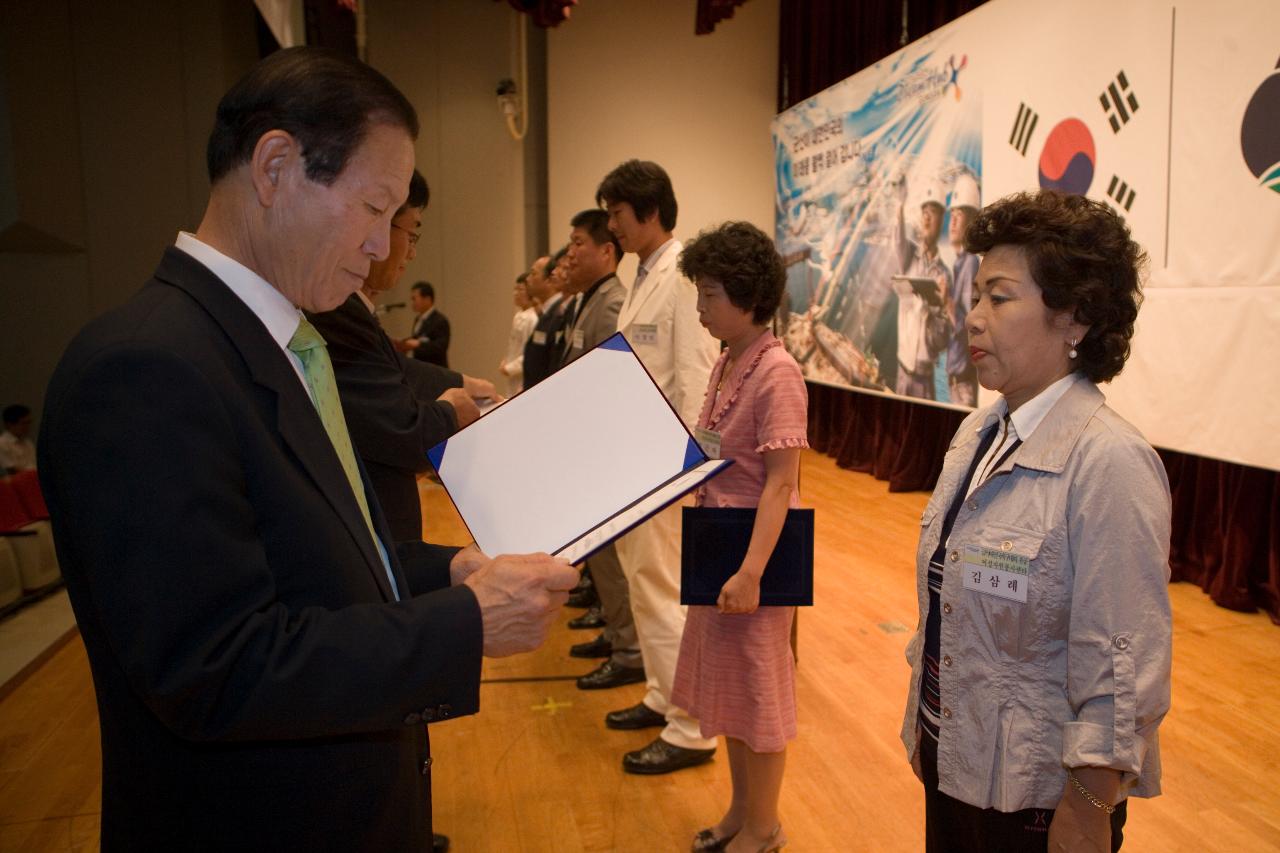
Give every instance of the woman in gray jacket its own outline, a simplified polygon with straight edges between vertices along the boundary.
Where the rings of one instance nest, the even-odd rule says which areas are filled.
[[[967,325],[971,356],[982,387],[999,392],[1001,399],[967,417],[953,439],[936,489],[923,514],[917,560],[920,625],[906,652],[913,674],[901,737],[926,791],[927,851],[1103,851],[1120,849],[1127,797],[1159,794],[1158,725],[1170,706],[1171,616],[1167,592],[1170,502],[1163,463],[1138,431],[1108,408],[1097,383],[1111,380],[1125,365],[1140,300],[1139,275],[1146,258],[1120,218],[1105,205],[1077,196],[1044,191],[1007,197],[983,210],[966,232],[965,250],[983,255]]]

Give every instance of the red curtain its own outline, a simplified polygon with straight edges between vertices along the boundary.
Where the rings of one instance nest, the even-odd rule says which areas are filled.
[[[889,483],[889,491],[929,491],[934,487],[951,437],[965,416],[963,412],[907,402],[896,398],[865,394],[841,388],[809,383],[809,440],[812,448],[835,458],[839,467],[870,474]]]
[[[746,2],[746,0],[698,0],[696,14],[695,35],[703,35],[712,33],[719,22],[732,17],[736,8]]]
[[[1280,625],[1280,473],[1164,450],[1158,450],[1169,476],[1172,496],[1171,578],[1175,581],[1191,581],[1206,591],[1215,603],[1230,609],[1249,612],[1261,609]],[[932,490],[940,473],[945,450],[965,413],[808,382],[809,396],[809,440],[814,449],[835,458],[840,467],[867,473],[888,481],[890,491]]]
[[[1280,625],[1280,473],[1160,449],[1169,476],[1173,499],[1173,528],[1171,566],[1173,580],[1191,581],[1206,591],[1215,603],[1230,609],[1250,612],[1260,608],[1269,614],[1273,622]]]
[[[871,0],[781,0],[777,110],[782,111],[885,57],[908,42],[915,40],[982,4],[982,0]],[[904,7],[906,11],[906,42],[902,41]]]

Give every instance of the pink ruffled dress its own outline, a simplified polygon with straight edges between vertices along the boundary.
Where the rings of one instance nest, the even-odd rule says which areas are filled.
[[[712,606],[690,606],[684,630],[671,700],[699,720],[703,737],[724,735],[742,740],[755,752],[779,752],[796,734],[794,667],[789,640],[794,611],[793,607],[762,607],[752,614],[721,614]],[[733,465],[698,492],[698,506],[757,508],[765,480],[764,451],[807,447],[807,393],[800,368],[777,339],[766,330],[737,361],[719,393],[715,393],[729,356],[724,352],[711,372],[709,389],[697,424],[721,434],[721,457],[735,460]],[[793,494],[791,506],[798,506],[798,497]]]

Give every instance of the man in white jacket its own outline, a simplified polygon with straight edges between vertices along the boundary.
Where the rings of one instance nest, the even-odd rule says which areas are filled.
[[[676,262],[683,248],[673,235],[678,210],[670,178],[657,163],[632,160],[615,167],[600,184],[595,198],[609,213],[608,226],[625,252],[635,253],[641,264],[619,315],[618,326],[683,421],[692,428],[696,422],[719,347],[699,322],[695,287],[679,273]],[[681,508],[678,502],[617,541],[617,552],[630,587],[631,604],[647,677],[647,691],[640,704],[606,714],[607,727],[629,729],[663,726],[660,735],[645,748],[624,754],[623,769],[629,773],[663,774],[711,760],[716,741],[702,737],[697,720],[669,702],[686,612],[679,602]]]

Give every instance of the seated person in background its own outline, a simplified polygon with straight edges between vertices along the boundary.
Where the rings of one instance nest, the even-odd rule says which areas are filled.
[[[795,607],[759,607],[761,578],[779,538],[789,508],[798,506],[799,451],[807,446],[807,393],[800,368],[767,327],[778,308],[785,283],[784,267],[771,239],[747,222],[732,222],[702,233],[680,254],[680,271],[697,286],[697,311],[702,325],[726,347],[713,369],[697,426],[718,436],[720,457],[735,461],[727,471],[698,490],[698,506],[756,508],[749,548],[739,569],[722,587],[716,606],[689,606],[671,700],[699,720],[703,737],[726,736],[732,787],[730,807],[716,825],[698,832],[692,850],[776,851],[786,844],[777,810],[788,740],[796,738],[795,675],[790,639]]]
[[[421,281],[412,286],[410,297],[412,308],[417,314],[410,337],[401,342],[401,348],[417,359],[448,368],[447,353],[450,341],[450,328],[448,318],[435,308],[435,289],[429,282]]]
[[[1140,433],[1108,408],[1097,385],[1119,374],[1128,356],[1140,299],[1140,270],[1147,259],[1120,217],[1103,203],[1050,191],[1009,196],[979,212],[965,234],[965,250],[982,256],[966,326],[978,381],[1001,399],[967,416],[952,440],[937,487],[923,514],[917,557],[918,629],[906,652],[912,671],[901,739],[925,792],[926,850],[992,853],[1119,850],[1129,796],[1150,797],[1160,793],[1159,725],[1170,705],[1171,617],[1169,598],[1170,493],[1163,464]]]
[[[519,276],[513,289],[513,301],[517,310],[512,319],[506,354],[499,364],[499,373],[507,379],[508,395],[513,395],[523,390],[524,368],[524,349],[537,323],[538,315],[529,297],[525,283],[529,273],[525,272]]]
[[[414,170],[407,199],[391,220],[390,249],[386,259],[372,261],[362,289],[349,297],[337,310],[306,315],[326,342],[352,442],[364,465],[396,541],[421,539],[422,518],[416,476],[429,468],[426,451],[480,416],[476,405],[463,387],[449,387],[437,399],[416,397],[405,364],[378,322],[372,297],[393,288],[416,253],[416,237],[430,195],[424,177]],[[447,373],[434,365],[422,364],[423,369]]]
[[[31,427],[31,409],[19,403],[5,407],[3,411],[3,432],[0,432],[0,469],[5,473],[11,474],[36,468],[36,451],[34,443],[28,438]]]

